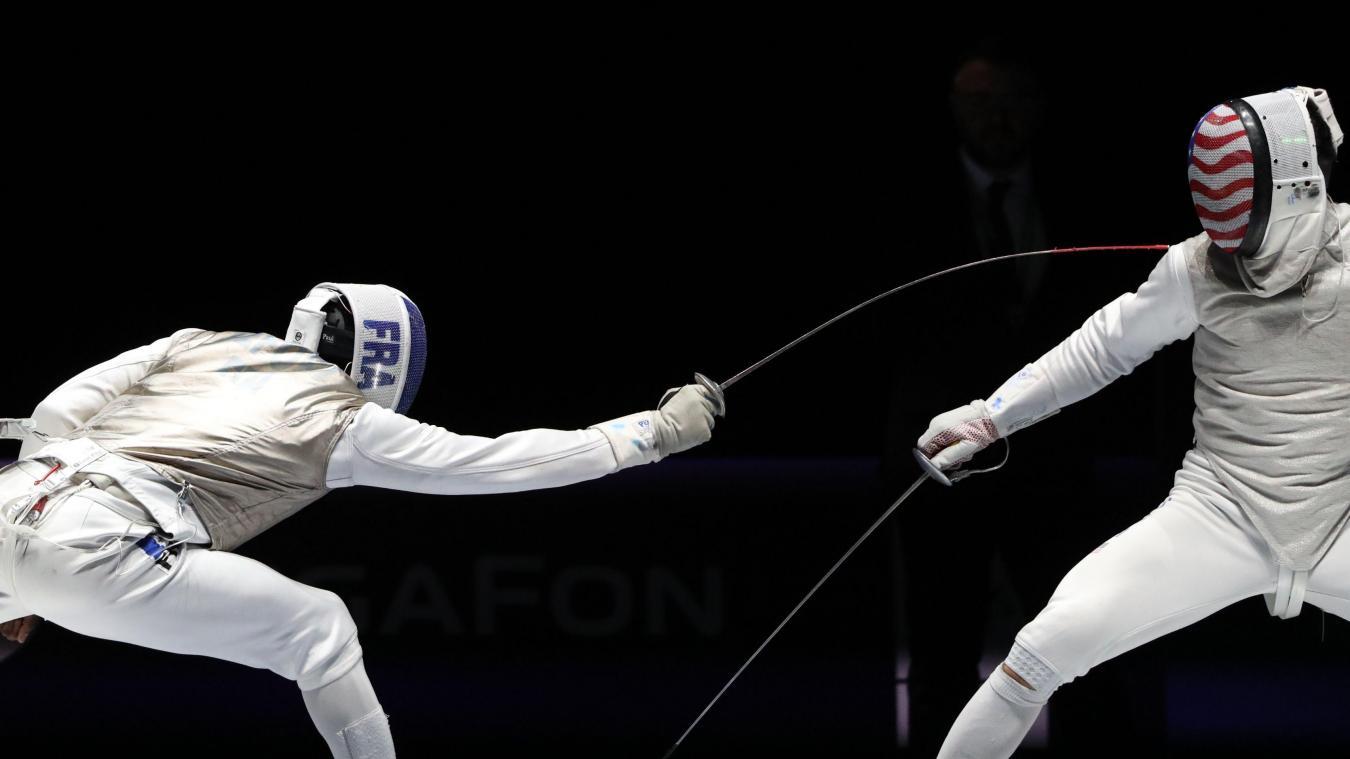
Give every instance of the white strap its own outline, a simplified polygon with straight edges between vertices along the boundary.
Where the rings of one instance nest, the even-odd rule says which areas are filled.
[[[1344,140],[1344,134],[1332,107],[1326,90],[1313,90],[1312,99],[1320,112],[1329,129],[1333,145],[1336,149],[1340,148]]]
[[[303,299],[296,304],[291,321],[284,336],[286,342],[304,346],[317,352],[325,317],[322,309],[333,299],[340,296],[334,291],[322,288],[315,288]]]
[[[36,424],[32,419],[0,418],[0,439],[24,440],[33,439],[46,440],[47,436],[36,429]]]
[[[1266,602],[1270,615],[1284,619],[1291,619],[1299,615],[1305,598],[1308,573],[1306,570],[1295,570],[1281,566],[1278,575],[1276,593],[1265,595]]]
[[[35,488],[44,493],[52,493],[64,486],[74,474],[82,471],[94,462],[107,455],[108,451],[85,437],[74,440],[65,440],[47,445],[34,454],[33,458],[53,459],[60,462],[60,468],[53,471],[41,480],[34,483]]]
[[[71,441],[62,441],[44,446],[34,458],[58,461],[58,465],[33,482],[27,494],[10,503],[6,513],[0,515],[1,520],[20,527],[33,527],[32,523],[24,522],[38,503],[45,497],[49,497],[66,486],[73,475],[100,458],[107,455],[107,451],[96,444],[84,438]]]
[[[1344,134],[1329,99],[1327,92],[1323,89],[1315,89],[1303,86],[1293,88],[1295,92],[1312,102],[1320,113],[1329,130],[1333,147],[1338,150],[1344,141]]]
[[[80,438],[58,442],[43,448],[39,453],[42,458],[51,458],[60,461],[64,467],[75,472],[81,471],[84,467],[106,455],[108,451],[87,438]]]

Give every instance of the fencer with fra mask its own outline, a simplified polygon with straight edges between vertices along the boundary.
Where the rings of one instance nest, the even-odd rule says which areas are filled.
[[[1067,339],[1004,382],[992,395],[933,418],[918,447],[942,470],[957,467],[981,449],[1098,391],[1174,341],[1193,336],[1195,446],[1185,455],[1168,497],[1150,514],[1085,557],[1064,577],[1046,607],[1018,633],[1007,659],[977,691],[953,724],[939,754],[940,759],[1009,757],[1055,690],[1092,667],[1251,596],[1264,595],[1271,614],[1290,619],[1307,603],[1350,620],[1350,394],[1350,267],[1343,245],[1350,222],[1350,205],[1332,203],[1326,183],[1344,137],[1325,91],[1299,87],[1229,101],[1208,111],[1193,133],[1189,164],[1190,189],[1204,233],[1171,247],[1139,289],[1101,308]]]
[[[301,584],[231,551],[334,489],[362,485],[431,494],[486,494],[548,488],[589,480],[686,450],[708,440],[723,399],[711,389],[693,384],[668,393],[660,407],[578,430],[531,429],[489,438],[455,434],[405,416],[423,378],[427,336],[420,311],[404,294],[388,286],[324,283],[297,304],[285,340],[263,334],[186,329],[97,365],[61,385],[37,406],[30,419],[5,419],[0,434],[23,440],[19,461],[0,473],[0,632],[22,640],[41,617],[83,634],[171,652],[209,656],[272,671],[298,683],[311,716],[335,758],[378,759],[395,756],[388,721],[366,673],[353,619],[336,594]]]

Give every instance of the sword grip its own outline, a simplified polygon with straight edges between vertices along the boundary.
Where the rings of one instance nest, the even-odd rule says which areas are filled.
[[[715,406],[714,412],[716,416],[725,416],[725,392],[721,385],[702,374],[695,372],[694,381],[710,392]],[[658,410],[663,407],[680,388],[672,388],[664,394],[657,406]]]

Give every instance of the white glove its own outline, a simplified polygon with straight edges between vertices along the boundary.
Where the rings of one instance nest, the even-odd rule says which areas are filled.
[[[926,432],[918,439],[918,448],[939,470],[946,470],[960,465],[997,440],[1000,436],[983,401],[975,400],[970,403],[939,415],[932,419]]]
[[[720,396],[701,384],[692,384],[667,391],[657,410],[638,413],[592,426],[609,438],[619,469],[658,461],[671,454],[690,449],[710,439],[715,415],[722,415],[725,403]]]
[[[659,409],[653,413],[653,429],[656,437],[657,459],[692,448],[710,439],[714,423],[714,415],[722,411],[720,403],[707,388],[701,385],[692,384],[667,392]]]

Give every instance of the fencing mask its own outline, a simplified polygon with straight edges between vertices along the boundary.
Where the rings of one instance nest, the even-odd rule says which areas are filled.
[[[426,358],[426,333],[422,316],[416,305],[399,290],[383,285],[323,283],[314,287],[307,296],[296,304],[285,338],[288,342],[305,346],[346,371],[364,395],[372,402],[400,413],[407,412],[420,386]]]
[[[1190,189],[1195,209],[1208,236],[1219,250],[1248,258],[1260,258],[1289,249],[1303,250],[1320,247],[1328,201],[1326,183],[1344,136],[1325,91],[1300,86],[1229,101],[1212,108],[1194,129],[1189,152]]]

